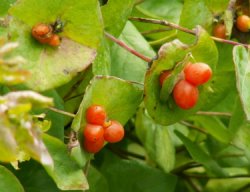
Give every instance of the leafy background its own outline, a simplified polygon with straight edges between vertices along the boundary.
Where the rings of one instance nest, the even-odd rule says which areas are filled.
[[[53,0],[2,0],[0,8],[0,88],[1,94],[0,101],[0,149],[1,153],[0,178],[0,190],[4,192],[78,191],[103,192],[131,191],[142,192],[152,191],[157,192],[170,191],[216,191],[229,192],[249,190],[250,141],[249,136],[250,101],[249,88],[249,51],[244,47],[215,42],[211,37],[212,28],[218,18],[224,19],[232,39],[236,41],[239,36],[246,36],[233,28],[233,14],[228,7],[230,0],[178,0],[174,1],[154,0],[126,0],[122,1],[108,0],[89,0],[79,1]],[[93,103],[104,105],[110,118],[119,120],[125,127],[126,135],[124,140],[116,144],[107,144],[101,152],[95,155],[89,154],[81,147],[82,133],[85,123],[85,109]],[[213,78],[206,85],[199,87],[200,95],[197,107],[187,111],[182,110],[175,106],[171,96],[171,90],[185,64],[183,61],[201,61],[210,65],[213,70]],[[59,34],[63,39],[58,49],[39,44],[31,37],[30,32],[33,25],[42,22],[53,24],[58,18],[65,23],[63,32]],[[199,32],[195,36],[164,26],[130,20],[130,17],[141,17],[168,21]],[[148,63],[125,50],[107,38],[105,33],[109,33],[135,50],[153,60]],[[161,71],[175,68],[170,80],[160,88],[158,81]],[[80,142],[77,147],[71,148],[75,144],[71,137],[74,132]],[[237,5],[245,6],[244,2],[237,0]],[[176,63],[180,63],[179,67],[174,68]],[[71,113],[65,115],[62,111]]]

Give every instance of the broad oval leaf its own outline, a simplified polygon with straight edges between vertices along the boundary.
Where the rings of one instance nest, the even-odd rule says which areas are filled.
[[[189,59],[188,54],[192,58],[192,62],[203,62],[208,64],[212,69],[214,73],[215,71],[218,58],[218,53],[215,45],[213,41],[210,37],[202,28],[198,28],[198,37],[197,42],[193,45],[187,46],[189,45],[184,44],[177,40],[171,42],[163,45],[159,51],[158,55],[158,59],[153,62],[152,66],[146,75],[145,82],[145,106],[150,116],[158,123],[164,125],[169,125],[174,123],[194,113],[201,108],[206,105],[207,101],[210,101],[209,96],[214,93],[214,89],[213,80],[199,87],[199,98],[198,102],[195,107],[189,110],[184,110],[179,108],[174,102],[172,97],[169,97],[174,86],[182,70]],[[169,80],[164,83],[162,89],[159,82],[159,77],[163,70],[173,70]],[[163,90],[166,93],[162,93]]]
[[[249,90],[250,84],[250,67],[249,62],[250,64],[249,54],[246,49],[242,46],[235,46],[233,50],[233,57],[235,66],[236,80],[236,84],[237,88],[240,98],[243,109],[246,115],[248,121],[250,121],[250,94]]]
[[[201,25],[204,28],[209,31],[211,31],[213,22],[213,16],[206,3],[205,0],[185,0],[181,15],[179,24],[184,27],[191,29],[195,28],[197,25]],[[186,43],[192,43],[195,39],[193,36],[187,33],[181,32],[183,31],[178,31],[178,38],[182,41]]]
[[[122,30],[125,25],[128,18],[133,8],[135,1],[136,0],[122,0],[124,1],[109,0],[105,5],[101,7],[105,28],[108,32],[116,36],[120,34]]]
[[[54,168],[48,167],[49,166],[44,166],[49,175],[50,175],[57,185],[59,189],[64,190],[85,190],[89,188],[86,178],[82,170],[77,164],[75,160],[71,158],[69,154],[65,144],[57,138],[44,134],[43,137],[44,142],[54,162]]]
[[[2,192],[24,192],[24,188],[23,187],[19,181],[12,172],[11,172],[6,168],[4,166],[0,165],[0,188]]]
[[[101,19],[101,14],[98,1],[88,1],[70,0],[72,1],[64,0],[54,0],[49,2],[42,0],[19,0],[10,10],[11,15],[12,15],[28,25],[27,29],[29,29],[36,24],[42,22],[50,24],[55,22],[57,19],[61,20],[64,24],[64,28],[61,36],[68,38],[72,40],[93,48],[97,48],[102,37],[103,25]]]
[[[135,124],[136,128],[136,133],[139,138],[145,147],[146,150],[151,160],[152,160],[158,164],[165,172],[169,172],[174,168],[175,162],[175,152],[174,145],[169,134],[169,131],[167,126],[162,126],[154,123],[154,122],[148,115],[146,111],[141,108],[137,113],[136,118]]]
[[[90,84],[86,89],[85,94],[82,101],[76,116],[72,124],[72,127],[76,132],[86,124],[85,113],[86,109],[93,104],[97,104],[103,106],[108,114],[108,118],[119,121],[122,124],[124,124],[132,117],[142,100],[143,93],[142,89],[138,87],[139,86],[115,77],[109,76],[95,76],[90,83]]]
[[[20,0],[10,9],[10,13],[15,17],[9,25],[8,35],[11,41],[17,41],[21,44],[18,49],[12,54],[18,54],[24,57],[27,61],[24,67],[31,72],[31,76],[29,80],[26,84],[29,88],[39,91],[42,91],[54,88],[66,83],[72,79],[77,73],[86,69],[93,61],[96,55],[96,50],[99,45],[101,38],[103,38],[103,28],[101,20],[99,5],[97,1],[76,1],[56,0],[52,2],[28,0]],[[43,23],[52,24],[59,19],[64,23],[63,32],[58,35],[62,38],[60,46],[55,48],[48,45],[43,45],[37,42],[31,35],[32,26],[38,23]],[[35,18],[34,13],[39,13]]]

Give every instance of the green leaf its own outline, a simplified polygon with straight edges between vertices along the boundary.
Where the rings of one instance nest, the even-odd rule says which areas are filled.
[[[224,179],[210,179],[207,183],[205,189],[206,192],[213,192],[218,190],[219,188],[220,192],[231,192],[242,191],[243,188],[244,187],[248,187],[246,188],[243,189],[247,189],[243,191],[247,192],[249,187],[246,186],[248,186],[250,182],[250,179],[248,178],[228,178]]]
[[[207,172],[209,172],[214,175],[219,176],[226,176],[226,174],[224,171],[214,159],[205,152],[203,151],[201,147],[186,137],[181,133],[177,131],[176,130],[176,135],[181,139],[188,151],[194,160],[204,165],[207,170]]]
[[[179,25],[191,29],[195,28],[197,25],[201,25],[204,28],[209,31],[211,31],[213,20],[213,16],[209,9],[208,8],[204,0],[186,0],[184,3],[183,9],[181,15]],[[182,41],[186,43],[191,43],[196,39],[192,35],[179,31],[178,34],[178,38]]]
[[[135,7],[133,11],[132,16],[146,18],[162,19],[178,24],[182,9],[183,4],[182,0],[169,1],[161,0],[154,1],[156,0],[148,0],[141,3]],[[144,34],[145,37],[150,38],[148,39],[153,41],[149,43],[156,44],[162,42],[161,39],[165,42],[172,38],[176,36],[177,32],[177,30],[172,29],[168,30],[169,28],[165,26],[156,25],[151,23],[133,22],[137,28],[140,32],[145,32],[153,30],[163,29],[167,29],[165,32]]]
[[[198,116],[196,117],[195,118],[196,122],[198,122],[201,126],[202,127],[210,134],[219,141],[225,143],[229,144],[229,143],[231,140],[231,134],[229,130],[227,128],[222,122],[219,118],[215,117],[203,116]]]
[[[2,192],[24,192],[24,189],[18,180],[13,173],[8,170],[8,169],[3,166],[0,165],[0,188]]]
[[[250,93],[248,89],[250,86],[250,75],[249,58],[249,54],[246,49],[242,46],[235,46],[233,50],[233,57],[235,66],[236,78],[236,84],[237,88],[240,98],[242,106],[248,121],[250,121]]]
[[[217,104],[215,99],[211,101],[209,98],[214,92],[216,88],[213,84],[213,79],[209,82],[202,86],[199,86],[199,98],[198,102],[195,107],[189,110],[184,110],[179,108],[174,102],[172,97],[169,97],[170,92],[176,81],[179,77],[177,76],[181,75],[180,70],[183,69],[185,63],[187,63],[189,59],[188,55],[191,54],[192,61],[208,63],[214,72],[217,64],[218,54],[216,47],[213,41],[207,33],[202,29],[198,27],[198,38],[196,44],[189,46],[184,44],[177,40],[164,44],[160,49],[158,53],[158,59],[154,61],[149,71],[147,72],[145,80],[145,96],[144,100],[146,109],[151,117],[157,123],[164,125],[169,125],[174,123],[194,113],[198,110],[204,106],[207,106],[207,102],[211,102],[209,106]],[[170,77],[169,83],[167,82],[163,85],[162,89],[159,82],[159,77],[163,70],[173,70],[173,73]],[[167,96],[168,100],[164,102],[165,97],[162,100],[163,95]],[[167,93],[160,93],[165,90],[167,90]],[[179,63],[180,69],[178,66]]]
[[[51,126],[47,133],[52,136],[56,137],[63,141],[64,139],[64,118],[65,116],[61,114],[54,112],[50,110],[49,109],[46,113],[46,119],[51,121]],[[44,94],[49,97],[53,98],[54,103],[55,107],[56,108],[60,110],[64,110],[64,103],[62,99],[55,90],[51,90],[45,93]]]
[[[96,53],[95,49],[90,48],[69,39],[65,37],[62,37],[61,45],[56,48],[51,47],[47,45],[42,45],[32,38],[31,34],[31,28],[25,24],[16,21],[11,23],[9,31],[9,35],[10,33],[12,38],[11,40],[19,42],[19,47],[11,54],[15,55],[18,54],[25,58],[26,61],[22,68],[28,69],[31,74],[29,80],[25,83],[28,87],[38,91],[44,91],[48,89],[54,88],[66,83],[72,79],[79,72],[87,68],[95,58]]]
[[[111,49],[111,62],[112,60],[111,69],[111,75],[119,77],[123,79],[132,81],[141,82],[141,84],[144,80],[144,78],[148,65],[146,62],[135,56],[126,50],[115,44],[114,44]],[[148,43],[142,36],[134,26],[131,22],[127,22],[127,23],[122,33],[119,37],[119,40],[123,41],[125,43],[130,47],[134,49],[140,53],[151,58],[155,56],[155,53]]]
[[[171,139],[169,133],[168,127],[166,126],[162,126],[154,123],[152,120],[143,109],[142,109],[137,112],[137,113],[135,125],[136,125],[136,133],[145,147],[146,150],[150,158],[158,164],[165,172],[169,172],[174,168],[175,162],[175,150]]]
[[[53,179],[57,185],[59,189],[64,190],[85,190],[89,187],[85,176],[82,170],[73,159],[69,156],[68,151],[64,143],[57,139],[51,136],[44,134],[43,139],[51,155],[54,162],[54,168],[49,167],[45,166],[45,168],[48,173]]]
[[[90,83],[85,92],[83,99],[76,116],[73,122],[72,127],[76,132],[86,124],[85,116],[85,112],[88,107],[94,104],[102,105],[105,109],[109,118],[118,121],[122,124],[124,124],[132,117],[142,100],[143,91],[135,85],[131,83],[114,77],[108,76],[95,76]]]
[[[116,36],[120,34],[124,27],[129,16],[132,11],[134,4],[135,0],[122,0],[124,1],[109,0],[105,5],[101,7],[105,28],[105,30],[112,34]]]
[[[38,23],[44,22],[50,24],[48,23],[53,23],[58,19],[65,23],[65,26],[62,35],[64,37],[91,47],[93,48],[97,48],[101,38],[102,38],[102,28],[101,15],[98,1],[83,1],[73,0],[69,1],[65,0],[54,0],[50,2],[45,1],[41,0],[20,0],[11,8],[10,13],[17,18],[27,24],[26,30]],[[36,17],[33,16],[36,15]]]
[[[243,110],[239,96],[237,96],[235,100],[233,114],[232,112],[232,117],[230,119],[229,126],[229,130],[231,133],[231,135],[235,136],[236,132],[237,133],[241,126],[245,124],[246,123],[246,119],[245,114]]]
[[[248,160],[250,163],[250,135],[250,124],[248,122],[244,121],[239,124],[238,130],[234,138],[233,142],[236,146],[244,151],[245,155],[245,156]],[[231,127],[229,128],[233,128],[234,127]],[[232,126],[232,124],[230,125]]]
[[[43,191],[50,192],[61,192],[61,190],[59,190],[54,182],[51,177],[50,177],[42,166],[42,165],[35,161],[31,160],[19,164],[19,169],[17,170],[13,170],[13,172],[19,180],[23,186],[25,190],[25,192],[39,192]]]
[[[153,168],[141,163],[131,160],[130,161],[126,160],[114,159],[111,154],[106,151],[105,158],[101,167],[100,170],[107,180],[109,185],[109,191],[112,192],[118,192],[116,191],[123,192],[133,191],[140,192],[166,192],[166,188],[168,192],[174,192],[175,190],[176,180],[177,182],[175,175],[167,174],[159,170]]]
[[[77,73],[86,69],[93,61],[96,55],[96,50],[103,36],[103,32],[99,6],[98,1],[75,1],[57,0],[49,3],[41,0],[37,1],[31,0],[22,0],[12,7],[10,12],[16,18],[11,22],[8,34],[12,41],[17,41],[21,44],[18,49],[12,54],[18,54],[24,57],[27,61],[24,67],[30,71],[32,75],[26,85],[34,90],[43,91],[57,87],[70,81]],[[37,42],[31,35],[31,29],[35,24],[43,22],[48,24],[52,24],[59,18],[65,25],[62,33],[58,34],[62,39],[60,46],[56,48],[51,47],[47,45],[43,45]],[[37,17],[33,17],[34,13],[39,13]]]
[[[89,169],[87,178],[89,183],[89,190],[86,191],[88,192],[109,192],[109,187],[106,179],[97,169],[92,166],[90,166]]]
[[[97,55],[94,61],[92,66],[92,70],[94,75],[110,75],[111,71],[111,63],[110,48],[108,42],[108,40],[104,38],[101,42],[101,44],[98,49],[97,51]]]
[[[221,1],[213,0],[205,0],[206,5],[207,5],[211,12],[212,10],[213,14],[220,13],[226,10],[228,6],[228,4],[230,0],[219,0]]]

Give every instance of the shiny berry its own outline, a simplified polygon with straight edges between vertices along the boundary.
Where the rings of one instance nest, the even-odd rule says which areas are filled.
[[[226,39],[226,26],[224,24],[220,23],[218,23],[218,24],[214,26],[213,31],[213,36],[217,37],[218,38]]]
[[[100,138],[94,142],[90,141],[86,139],[84,141],[83,146],[86,151],[90,153],[96,153],[98,152],[103,148],[104,144],[104,138],[102,137]]]
[[[123,126],[117,121],[111,120],[111,125],[104,129],[104,139],[109,142],[112,143],[118,142],[122,140],[124,136],[125,133],[124,130]]]
[[[85,138],[85,140],[90,140],[88,141],[94,142],[98,140],[103,137],[104,133],[104,129],[103,127],[99,125],[87,124],[84,129],[83,132],[83,134]]]
[[[86,112],[86,118],[87,122],[92,124],[103,125],[106,120],[107,116],[105,109],[102,106],[98,105],[93,105],[89,107]]]
[[[242,16],[238,16],[236,21],[236,25],[237,29],[241,31],[242,32],[248,32],[250,28],[250,17],[246,15],[240,15]]]
[[[48,43],[50,45],[56,47],[60,45],[61,41],[59,36],[55,34],[53,34]]]
[[[186,81],[187,81],[192,84],[196,86],[206,83],[211,77],[212,75],[212,71],[209,65],[208,65],[204,63],[194,63],[196,64],[191,64],[186,66],[184,70],[185,77]]]
[[[49,25],[41,23],[40,23],[36,25],[32,28],[32,36],[41,43],[48,43],[50,40],[51,35],[52,37],[52,27]]]
[[[163,71],[160,75],[159,80],[161,86],[163,86],[164,81],[168,78],[171,73],[171,70],[165,70],[167,71]]]
[[[178,106],[183,109],[189,109],[193,107],[194,107],[198,100],[199,92],[197,87],[191,84],[185,80],[180,80],[175,86],[173,90],[173,97],[176,104]]]

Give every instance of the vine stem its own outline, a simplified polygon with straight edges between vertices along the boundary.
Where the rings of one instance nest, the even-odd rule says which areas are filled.
[[[171,27],[172,28],[182,31],[189,34],[196,35],[196,31],[194,30],[188,29],[179,25],[169,22],[165,20],[161,20],[146,18],[134,17],[130,17],[129,19],[134,21],[138,21],[141,22],[157,24]],[[241,45],[247,48],[250,48],[250,46],[249,44],[245,44],[229,40],[219,38],[212,36],[211,37],[212,39],[216,41],[221,43],[225,43],[233,45]]]
[[[48,109],[57,113],[64,114],[62,115],[68,116],[74,118],[76,117],[76,115],[62,110],[52,107],[48,107]]]
[[[193,129],[198,131],[204,134],[208,134],[206,131],[201,128],[197,127],[192,124],[189,123],[185,121],[180,121],[180,124],[184,125],[188,127],[193,128]]]
[[[105,36],[109,39],[111,40],[120,46],[124,48],[131,53],[138,57],[147,62],[151,62],[152,60],[152,59],[143,55],[130,47],[123,42],[116,38],[110,34],[106,32],[105,31]]]
[[[231,113],[227,112],[217,112],[203,111],[199,111],[195,114],[200,115],[215,116],[223,116],[230,117],[233,115]]]

